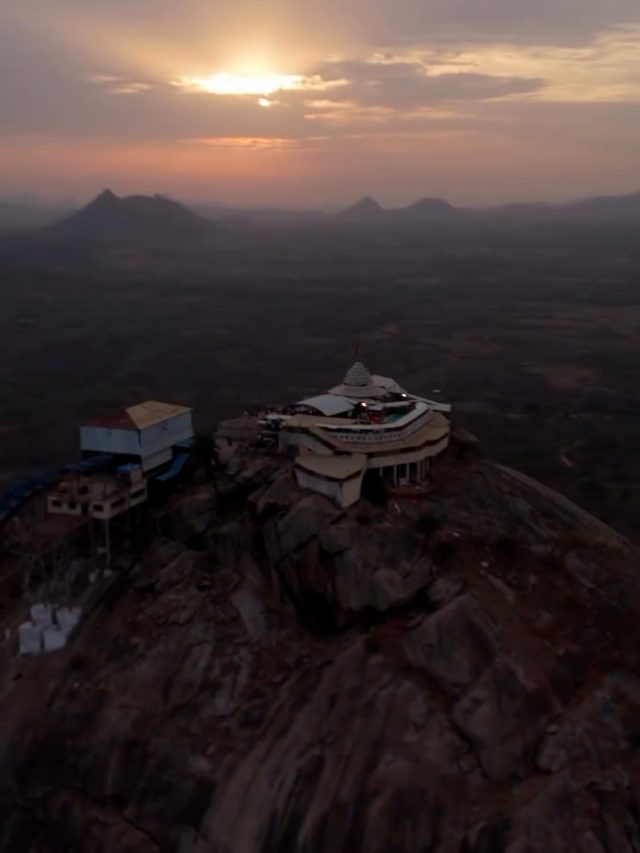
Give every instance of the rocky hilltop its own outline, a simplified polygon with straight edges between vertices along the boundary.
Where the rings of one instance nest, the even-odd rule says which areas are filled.
[[[297,490],[285,459],[255,455],[234,459],[225,471],[178,494],[141,552],[123,551],[118,572],[95,583],[86,594],[82,620],[69,647],[54,654],[19,659],[9,638],[1,648],[0,849],[8,851],[175,851],[250,853],[267,851],[441,853],[629,853],[640,850],[640,635],[638,624],[638,555],[623,538],[560,496],[516,472],[481,459],[462,438],[435,468],[430,491],[339,509],[323,497]],[[2,575],[2,629],[20,620],[15,568],[8,560]]]
[[[212,234],[216,228],[210,221],[196,214],[181,204],[163,196],[137,196],[119,197],[107,189],[101,193],[86,206],[51,226],[43,232],[46,236],[74,240],[94,240],[102,243],[123,242],[128,244],[161,245],[196,239]]]

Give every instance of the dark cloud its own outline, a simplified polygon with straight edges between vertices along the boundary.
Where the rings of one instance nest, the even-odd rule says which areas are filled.
[[[0,55],[0,125],[4,133],[76,136],[162,137],[183,138],[239,135],[302,135],[316,131],[304,116],[311,114],[304,101],[324,98],[339,102],[353,102],[364,107],[382,107],[400,114],[412,109],[453,100],[475,101],[534,91],[544,84],[538,79],[494,76],[476,73],[430,75],[435,66],[428,68],[417,62],[391,62],[383,64],[353,61],[322,63],[311,74],[316,88],[281,93],[275,97],[281,104],[266,110],[258,107],[256,97],[230,97],[181,91],[166,81],[123,74],[112,68],[90,70],[73,54],[57,56],[52,46],[29,40],[26,44],[7,43]]]
[[[516,43],[543,44],[567,44],[584,43],[600,33],[627,24],[637,24],[640,20],[640,4],[635,0],[406,0],[392,4],[381,0],[373,5],[378,9],[373,15],[377,37],[382,40],[387,33],[389,43],[416,43],[504,41]],[[372,6],[368,0],[353,0],[363,13]]]
[[[640,22],[640,5],[637,0],[394,0],[272,0],[268,7],[273,20],[298,20],[302,28],[321,26],[332,20],[338,33],[342,25],[351,34],[360,31],[364,41],[428,43],[440,41],[484,41],[497,39],[523,43],[574,43],[589,39],[598,33],[623,25]],[[150,19],[151,26],[162,26],[163,18],[168,20],[211,17],[215,9],[216,17],[231,15],[249,22],[263,17],[264,3],[259,0],[212,3],[208,0],[182,0],[179,4],[169,0],[82,0],[80,5],[118,17],[125,13],[139,20]],[[54,0],[59,3],[79,4],[79,0]]]
[[[402,109],[439,104],[451,100],[481,100],[536,91],[544,86],[545,81],[539,78],[503,77],[477,73],[430,73],[422,64],[415,62],[376,63],[347,61],[327,64],[315,71],[319,79],[337,84],[328,91],[332,101],[349,101],[366,106],[378,106]]]
[[[309,46],[326,36],[335,43],[386,44],[425,44],[494,41],[534,44],[566,44],[585,43],[599,33],[629,24],[640,24],[640,5],[637,0],[272,0],[267,4],[261,0],[96,0],[4,0],[8,5],[25,6],[36,27],[39,19],[85,20],[153,39],[160,38],[198,52],[202,45],[215,50],[218,34],[224,38],[237,30],[249,41],[261,33],[268,38],[296,32],[302,43]]]

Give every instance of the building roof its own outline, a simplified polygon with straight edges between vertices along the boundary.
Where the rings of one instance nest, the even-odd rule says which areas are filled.
[[[296,458],[295,464],[299,467],[312,474],[317,474],[328,479],[339,480],[345,480],[360,474],[366,466],[366,455],[358,453],[342,456],[331,456],[309,453],[303,453]]]
[[[426,403],[434,411],[439,412],[450,413],[452,409],[451,404],[431,400],[417,395],[409,394],[408,399]]]
[[[405,393],[405,389],[400,386],[393,378],[377,375],[373,375],[372,378],[374,384],[386,389],[389,393],[396,393],[400,394]]]
[[[354,408],[354,404],[351,400],[344,396],[327,393],[299,401],[296,405],[302,405],[317,409],[322,414],[326,416],[335,416],[350,411]]]
[[[135,405],[126,409],[126,412],[133,421],[138,429],[144,429],[153,425],[173,418],[179,415],[191,412],[191,408],[178,405],[155,401],[146,401],[146,402]]]
[[[137,428],[135,423],[129,415],[127,410],[121,410],[110,415],[97,417],[85,422],[82,426],[103,428],[108,429],[113,429],[136,430]]]
[[[86,426],[100,427],[109,429],[142,430],[161,422],[169,420],[178,415],[190,412],[193,410],[185,406],[154,401],[148,401],[132,406],[108,416],[100,417],[87,422]]]

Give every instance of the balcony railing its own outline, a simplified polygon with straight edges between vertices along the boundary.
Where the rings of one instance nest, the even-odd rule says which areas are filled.
[[[351,443],[367,443],[401,441],[406,439],[424,427],[430,421],[432,413],[430,411],[400,429],[391,427],[387,429],[383,426],[373,427],[369,429],[356,429],[325,428],[329,435],[343,441]]]

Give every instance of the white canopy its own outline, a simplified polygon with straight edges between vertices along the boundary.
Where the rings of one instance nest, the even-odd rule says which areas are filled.
[[[330,417],[336,416],[351,411],[355,406],[347,397],[328,393],[309,398],[300,401],[295,405],[303,405],[317,410],[325,416]]]
[[[373,375],[372,379],[374,384],[386,389],[388,392],[401,394],[406,392],[394,379],[387,377],[377,375]]]

